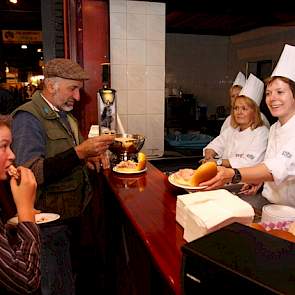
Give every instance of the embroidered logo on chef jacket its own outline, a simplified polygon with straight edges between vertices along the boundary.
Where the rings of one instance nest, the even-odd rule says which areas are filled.
[[[247,154],[246,157],[252,160],[256,157],[252,154]]]
[[[243,156],[243,154],[236,154],[235,157],[238,158],[242,158]]]
[[[282,153],[282,157],[283,156],[287,158],[291,158],[292,156],[292,154],[291,153],[287,151],[283,151]]]

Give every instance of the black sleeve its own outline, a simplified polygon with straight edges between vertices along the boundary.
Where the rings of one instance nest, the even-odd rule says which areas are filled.
[[[81,161],[77,155],[75,150],[76,149],[72,148],[63,152],[58,154],[53,157],[47,158],[44,160],[43,167],[44,179],[44,183],[48,184],[60,179],[64,177],[70,173],[76,167],[84,164],[84,161]]]

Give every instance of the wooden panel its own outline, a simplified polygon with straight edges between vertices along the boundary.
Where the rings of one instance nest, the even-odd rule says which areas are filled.
[[[85,93],[85,97],[83,97],[83,111],[80,115],[80,122],[82,131],[84,135],[87,134],[89,129],[92,124],[97,124],[98,120],[98,110],[96,94],[98,89],[102,87],[102,70],[101,63],[109,62],[109,27],[108,6],[107,2],[101,1],[87,1],[83,1],[82,11],[83,23],[83,62],[85,71],[90,74],[90,80],[86,81],[84,87]]]
[[[102,63],[109,62],[109,26],[108,5],[107,1],[75,0],[72,1],[68,0],[64,8],[68,10],[65,14],[65,26],[69,27],[65,29],[66,35],[66,53],[67,57],[77,61],[85,70],[90,76],[90,80],[85,81],[83,91],[81,91],[81,100],[76,105],[74,112],[79,122],[81,131],[85,137],[88,133],[90,126],[98,123],[98,106],[96,96],[98,89],[102,87]]]
[[[125,214],[143,242],[150,255],[152,261],[156,268],[164,279],[168,288],[175,294],[180,294],[181,247],[185,242],[182,237],[183,235],[183,228],[176,223],[176,195],[185,193],[184,190],[173,187],[168,181],[167,176],[154,167],[152,164],[148,163],[148,168],[147,172],[139,175],[127,175],[116,174],[109,171],[105,173],[110,186]]]

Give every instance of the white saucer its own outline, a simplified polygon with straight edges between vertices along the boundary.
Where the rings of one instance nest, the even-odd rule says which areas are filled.
[[[124,174],[137,174],[142,173],[146,171],[147,171],[147,167],[144,168],[144,169],[137,171],[138,170],[130,171],[125,171],[118,169],[115,165],[112,170],[117,173]]]
[[[178,187],[189,190],[201,190],[207,187],[208,186],[193,186],[185,185],[177,183],[177,181],[175,179],[175,173],[174,173],[170,175],[169,174],[168,180],[171,184],[177,187]]]
[[[36,214],[35,217],[36,224],[42,224],[54,221],[60,218],[60,216],[59,214],[51,213],[38,213],[40,214]],[[16,216],[7,221],[7,224],[13,225],[17,225],[18,223],[18,217]]]

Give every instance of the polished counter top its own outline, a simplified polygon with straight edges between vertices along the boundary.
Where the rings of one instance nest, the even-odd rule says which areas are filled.
[[[105,171],[105,176],[110,187],[119,202],[122,209],[144,243],[155,265],[162,275],[164,279],[168,284],[173,294],[181,294],[180,279],[182,257],[181,248],[186,242],[183,238],[183,229],[176,221],[176,205],[177,195],[186,194],[185,190],[175,187],[169,183],[166,175],[150,163],[147,163],[147,171],[140,174],[121,174],[110,171]],[[258,211],[265,202],[260,202],[260,195],[254,198],[248,197],[255,204],[253,205]]]
[[[145,244],[150,253],[152,258],[165,279],[175,294],[180,294],[181,247],[186,241],[182,238],[183,230],[181,226],[176,223],[176,198],[178,194],[184,194],[186,191],[174,187],[169,183],[166,175],[149,163],[147,163],[147,172],[137,175],[119,174],[109,171],[105,172],[108,183],[120,203],[122,208]]]

